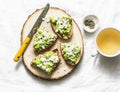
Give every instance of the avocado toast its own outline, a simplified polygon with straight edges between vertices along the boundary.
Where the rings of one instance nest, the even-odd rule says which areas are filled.
[[[38,29],[37,30],[37,31],[34,37],[33,47],[36,53],[37,52],[38,53],[48,49],[49,48],[54,44],[57,39],[57,35],[56,35],[53,33],[51,33],[44,29],[46,28],[43,27]]]
[[[50,17],[50,20],[51,26],[54,32],[61,38],[65,40],[70,39],[72,36],[72,18],[70,17],[65,17],[61,16],[63,17]]]
[[[42,70],[43,71],[48,74],[51,74],[54,70],[58,64],[60,60],[59,58],[59,54],[57,49],[55,49],[55,50],[47,52],[41,55],[38,55],[35,59],[31,61],[31,65],[37,68],[38,69]]]
[[[76,44],[76,46],[71,43],[61,43],[60,45],[61,53],[63,57],[66,62],[67,63],[71,65],[76,65],[78,62],[80,58],[80,54],[81,50],[80,46],[77,46]]]

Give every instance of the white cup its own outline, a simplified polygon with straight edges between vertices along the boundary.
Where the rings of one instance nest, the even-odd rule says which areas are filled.
[[[106,28],[104,29],[97,34],[96,39],[96,47],[98,52],[102,55],[106,57],[114,57],[119,55],[120,53],[120,31],[116,30],[118,29],[112,28]]]

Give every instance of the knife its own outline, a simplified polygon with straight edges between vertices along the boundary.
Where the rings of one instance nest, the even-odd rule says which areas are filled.
[[[14,58],[14,61],[17,62],[22,54],[23,54],[25,50],[29,44],[33,36],[36,32],[36,31],[39,27],[41,24],[43,20],[42,17],[43,19],[46,15],[49,9],[50,5],[49,3],[48,3],[43,10],[36,21],[31,30],[27,37],[25,39],[20,48],[16,54]]]

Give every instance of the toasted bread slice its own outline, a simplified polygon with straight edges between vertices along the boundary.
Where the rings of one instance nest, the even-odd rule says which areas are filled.
[[[33,43],[33,47],[35,52],[38,53],[48,50],[50,47],[54,45],[57,39],[57,35],[56,35],[53,33],[51,33],[41,28],[42,29],[39,28],[34,36],[34,38],[32,39],[34,39]]]
[[[41,55],[38,55],[35,59],[31,61],[31,65],[36,68],[39,69],[48,74],[51,74],[55,69],[59,63],[60,61],[58,49],[53,49],[55,50],[51,51],[45,53]]]
[[[60,50],[63,58],[67,64],[72,65],[76,65],[79,61],[81,57],[81,54],[80,56],[81,52],[80,46],[77,46],[76,44],[76,46],[70,43],[60,43]]]
[[[70,27],[68,30],[68,28],[64,28],[64,24],[63,26],[62,24],[63,28],[60,30],[63,30],[63,33],[61,35],[60,31],[57,31],[56,33],[57,28],[56,30],[56,23],[53,23],[52,19],[50,17],[50,23],[53,30],[58,36],[60,38],[66,40],[71,38],[72,36],[73,31],[72,33],[73,29],[72,31],[72,18],[69,19],[69,17],[62,17],[64,18],[68,18]],[[64,32],[66,31],[70,31],[69,34],[65,34]],[[58,16],[58,18],[59,18],[59,17]],[[67,24],[66,23],[66,25],[67,25]]]

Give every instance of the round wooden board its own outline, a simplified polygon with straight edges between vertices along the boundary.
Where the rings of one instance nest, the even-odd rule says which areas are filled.
[[[55,79],[59,79],[67,75],[73,71],[78,64],[74,66],[71,66],[65,63],[64,59],[62,57],[61,52],[60,54],[59,52],[60,56],[61,60],[60,63],[53,73],[50,75],[48,75],[39,70],[36,69],[30,65],[30,63],[36,56],[33,49],[33,39],[32,39],[29,45],[23,55],[23,61],[25,66],[32,74],[36,76],[44,79],[48,79],[52,80]],[[67,43],[71,42],[72,43],[80,46],[81,48],[81,53],[80,58],[79,62],[80,61],[83,55],[84,47],[83,40],[82,36],[81,31],[78,26],[76,22],[73,19],[72,23],[73,35],[71,39],[67,41],[64,41],[58,38],[57,41],[54,46],[53,46],[48,50],[46,51],[52,50],[56,48],[58,48],[59,51],[60,52],[60,43],[63,42],[61,43],[67,42]],[[22,43],[30,31],[35,22],[42,10],[43,9],[37,9],[36,11],[29,16],[24,25],[22,30],[21,39],[21,43]],[[46,18],[52,16],[71,16],[65,12],[65,11],[58,8],[52,7],[51,7],[48,12],[46,16]],[[52,30],[51,26],[48,22],[48,24],[44,24],[46,28],[50,31],[54,33]],[[43,26],[43,23],[42,24]]]

